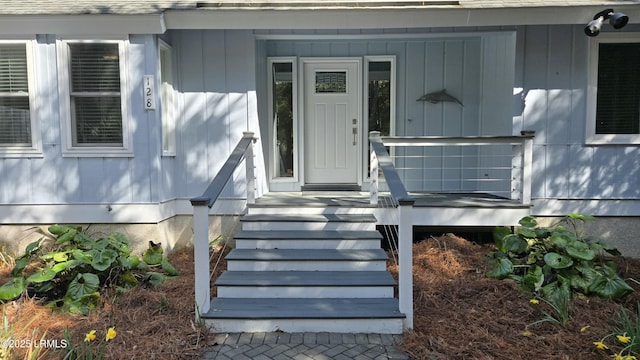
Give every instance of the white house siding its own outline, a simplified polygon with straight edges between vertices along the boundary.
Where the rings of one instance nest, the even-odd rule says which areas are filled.
[[[535,130],[532,196],[534,200],[533,214],[557,216],[572,212],[606,216],[640,216],[640,145],[585,145],[586,117],[586,96],[588,68],[589,38],[584,35],[583,26],[568,26],[529,26],[518,29],[514,117],[514,133],[523,130]],[[639,26],[629,25],[627,31],[640,31]]]

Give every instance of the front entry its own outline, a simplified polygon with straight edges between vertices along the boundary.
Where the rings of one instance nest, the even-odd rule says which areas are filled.
[[[349,59],[345,60],[305,59],[303,63],[304,92],[304,178],[307,185],[321,184],[350,185],[357,184],[359,180],[358,174],[361,142],[360,99],[360,61]]]

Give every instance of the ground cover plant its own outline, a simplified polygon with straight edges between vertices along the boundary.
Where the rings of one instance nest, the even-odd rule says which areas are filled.
[[[618,274],[613,256],[621,256],[620,252],[599,239],[586,236],[583,230],[585,221],[593,221],[594,217],[573,213],[568,215],[555,225],[548,227],[540,227],[535,218],[528,216],[520,220],[520,226],[512,233],[508,227],[497,227],[494,232],[495,244],[498,250],[489,254],[489,260],[487,275],[492,278],[513,280],[526,291],[550,305],[555,313],[547,313],[543,320],[567,324],[572,300],[576,295],[587,296],[597,296],[601,298],[616,300],[634,291]]]
[[[554,311],[550,305],[522,289],[513,279],[501,280],[486,276],[491,258],[486,255],[499,251],[495,244],[476,244],[451,233],[428,238],[414,245],[414,279],[415,329],[404,334],[400,347],[415,359],[615,359],[615,355],[636,356],[640,342],[640,294],[640,288],[634,279],[640,279],[640,260],[615,256],[616,273],[635,291],[616,300],[577,296],[573,299],[567,323],[561,324],[547,321],[539,322],[546,314]],[[0,359],[63,359],[71,347],[79,353],[83,351],[103,352],[105,359],[199,359],[213,341],[204,328],[195,323],[195,306],[193,296],[193,248],[184,248],[168,254],[168,259],[179,274],[156,287],[137,286],[125,292],[105,291],[95,308],[86,315],[65,313],[49,308],[42,299],[26,296],[0,305],[5,325],[0,338],[57,340],[59,347],[40,348],[36,355],[33,348],[14,349],[10,355],[0,354]],[[13,265],[9,262],[0,268],[0,284],[10,280]],[[226,267],[222,259],[212,280]],[[106,340],[110,328],[117,332],[112,339]],[[221,250],[212,249],[214,263]],[[67,340],[70,345],[62,348],[61,340]],[[398,270],[390,261],[389,270]],[[597,343],[605,346],[599,350]]]
[[[13,261],[14,265],[10,272],[11,278],[0,287],[0,302],[13,300],[23,295],[36,297],[47,302],[49,306],[62,308],[68,312],[86,314],[97,305],[101,296],[100,290],[113,288],[120,293],[136,286],[156,286],[165,281],[167,277],[179,275],[176,270],[163,253],[162,245],[149,242],[149,248],[140,256],[133,254],[129,244],[129,239],[123,234],[115,232],[106,235],[92,236],[80,226],[52,225],[44,236],[26,246],[25,252]]]

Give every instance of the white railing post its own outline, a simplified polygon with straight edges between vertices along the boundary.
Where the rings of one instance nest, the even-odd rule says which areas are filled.
[[[522,179],[521,183],[522,189],[522,203],[525,205],[531,205],[531,183],[533,160],[533,135],[535,132],[530,131],[526,131],[522,134],[530,136],[524,139],[523,148],[522,171]]]
[[[210,281],[209,252],[209,198],[196,198],[191,200],[193,208],[194,254],[195,290],[196,321],[200,322],[200,315],[209,311],[210,305]]]
[[[247,182],[246,186],[247,188],[247,204],[255,204],[256,196],[255,166],[254,161],[254,150],[253,148],[255,139],[250,142],[245,153],[246,180]],[[249,136],[253,137],[254,133],[252,132],[245,132],[242,134],[246,137]]]
[[[412,263],[413,227],[411,213],[413,206],[413,202],[404,205],[401,201],[398,207],[398,261],[398,283],[399,305],[399,310],[406,315],[404,327],[406,331],[413,329],[413,286]]]
[[[522,142],[519,144],[512,146],[512,159],[511,163],[512,167],[511,174],[511,186],[510,199],[520,201],[522,194],[522,169],[523,151],[524,143]]]
[[[379,164],[378,159],[372,147],[370,154],[370,178],[371,182],[370,187],[370,205],[378,205],[379,181]],[[371,131],[369,134],[369,139],[380,138],[380,131]]]

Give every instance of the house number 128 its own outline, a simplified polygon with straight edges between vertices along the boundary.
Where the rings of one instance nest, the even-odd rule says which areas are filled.
[[[145,110],[154,110],[155,106],[154,75],[144,75],[143,79],[144,87],[144,106]]]

